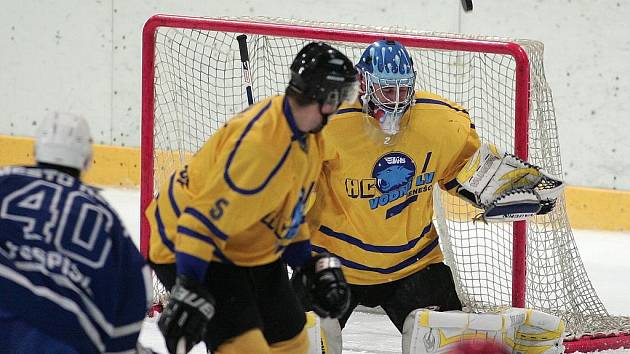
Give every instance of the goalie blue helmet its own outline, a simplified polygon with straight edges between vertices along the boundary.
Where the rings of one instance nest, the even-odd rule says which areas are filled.
[[[361,86],[364,109],[371,116],[377,119],[383,132],[388,135],[396,135],[400,129],[400,119],[408,108],[413,104],[416,73],[413,67],[413,61],[405,47],[399,41],[385,40],[379,40],[368,46],[363,53],[356,66],[362,75],[363,80]]]

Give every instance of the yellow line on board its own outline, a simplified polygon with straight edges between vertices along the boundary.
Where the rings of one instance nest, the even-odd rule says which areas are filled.
[[[630,191],[625,191],[580,187],[568,187],[565,192],[565,199],[570,222],[572,228],[581,229],[605,230],[616,231],[630,231]]]
[[[95,144],[93,147],[93,159],[91,168],[88,170],[84,177],[85,182],[89,184],[112,186],[135,186],[139,185],[140,179],[140,149],[136,148],[121,147]],[[34,139],[30,138],[0,136],[0,166],[13,165],[29,165],[34,163],[33,146]]]

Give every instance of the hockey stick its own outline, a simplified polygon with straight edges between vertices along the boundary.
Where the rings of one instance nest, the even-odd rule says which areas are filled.
[[[245,88],[247,96],[248,104],[251,105],[253,104],[253,100],[252,83],[251,76],[249,68],[249,56],[247,44],[247,36],[243,34],[236,37],[239,45],[240,59],[242,64],[244,81],[245,81]]]
[[[461,2],[463,9],[465,12],[469,12],[473,10],[473,5],[472,0],[461,0]]]

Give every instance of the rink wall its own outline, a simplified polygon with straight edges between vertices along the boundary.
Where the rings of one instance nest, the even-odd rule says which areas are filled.
[[[109,186],[116,186],[127,187],[138,186],[140,182],[140,152],[139,148],[134,148],[111,146],[95,144],[93,148],[93,159],[91,168],[84,177],[85,181],[90,184]],[[0,136],[0,166],[13,165],[25,165],[34,163],[34,142],[32,138],[25,138]]]
[[[607,189],[601,189],[573,186],[569,186],[566,191],[565,196],[570,223],[573,228],[584,229],[621,231],[630,231],[630,192]],[[85,176],[85,181],[90,184],[106,186],[137,187],[140,182],[140,150],[135,148],[102,145],[96,144],[94,148],[94,156],[91,168]],[[33,139],[4,136],[0,136],[0,166],[26,164],[32,164],[34,160],[33,153]]]
[[[149,17],[158,13],[208,17],[231,16],[264,16],[382,26],[397,26],[420,30],[534,39],[545,44],[545,75],[553,93],[565,179],[572,185],[630,191],[630,145],[628,141],[630,74],[630,2],[615,0],[532,1],[528,0],[479,0],[474,2],[474,12],[462,13],[459,0],[417,0],[397,3],[354,0],[256,0],[222,1],[192,0],[183,1],[75,0],[22,0],[4,1],[0,17],[0,47],[3,53],[0,57],[0,108],[0,135],[32,136],[39,120],[51,111],[71,112],[87,117],[96,143],[132,147],[140,146],[141,44],[142,27]]]

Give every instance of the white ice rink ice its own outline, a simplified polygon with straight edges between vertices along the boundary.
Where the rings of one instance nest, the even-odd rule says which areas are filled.
[[[630,298],[630,233],[597,232],[593,231],[574,230],[574,235],[583,261],[589,276],[602,301],[611,314],[629,316],[630,312],[630,306],[628,302]],[[344,340],[344,353],[351,354],[365,353],[370,354],[401,353],[400,334],[384,315],[356,312],[351,317],[343,332]],[[102,191],[106,198],[119,213],[135,241],[139,240],[139,191],[135,189],[120,189],[106,188]],[[146,319],[140,337],[142,343],[159,353],[167,353],[163,340],[153,319]],[[618,353],[630,354],[630,349],[623,350],[611,350],[598,352],[607,354]],[[205,354],[205,348],[201,345],[194,348],[190,353],[199,354]]]

